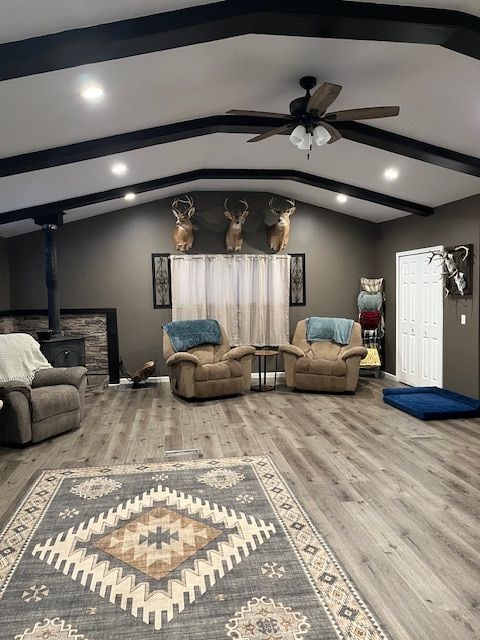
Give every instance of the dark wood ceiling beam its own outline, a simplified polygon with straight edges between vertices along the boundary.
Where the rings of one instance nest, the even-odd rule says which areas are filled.
[[[284,121],[274,118],[247,116],[217,115],[140,130],[29,153],[0,158],[0,177],[29,172],[74,163],[148,147],[217,133],[229,133],[260,134],[281,125]],[[452,170],[480,177],[480,159],[360,123],[352,122],[344,122],[335,124],[346,139]]]
[[[97,158],[162,144],[193,138],[216,133],[261,133],[279,125],[279,118],[267,118],[221,115],[199,118],[101,138],[4,158],[0,158],[0,177],[33,171]]]
[[[380,129],[358,122],[335,123],[334,125],[341,131],[343,138],[400,155],[412,158],[448,169],[478,177],[480,177],[480,158],[471,156],[392,132]]]
[[[433,214],[433,208],[370,190],[365,188],[307,173],[295,170],[275,169],[199,169],[104,191],[71,198],[8,212],[0,213],[0,225],[27,219],[40,219],[44,216],[59,212],[64,212],[68,215],[69,210],[122,198],[128,192],[132,191],[138,194],[204,179],[215,180],[239,179],[244,180],[273,180],[298,182],[321,189],[343,194],[379,205],[417,215],[426,216]]]
[[[439,45],[480,60],[480,18],[456,11],[437,9],[332,0],[317,2],[305,0],[227,0],[221,2],[61,32],[0,45],[0,80],[4,80],[175,48],[250,34],[257,34],[387,41]]]

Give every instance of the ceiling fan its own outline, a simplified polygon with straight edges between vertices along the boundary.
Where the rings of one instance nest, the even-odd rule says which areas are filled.
[[[294,99],[289,105],[290,115],[277,113],[245,110],[229,110],[227,114],[273,117],[291,121],[278,127],[249,139],[248,142],[257,142],[279,134],[290,133],[290,141],[300,149],[309,151],[312,147],[312,139],[319,146],[326,144],[331,144],[341,139],[342,135],[334,125],[335,122],[372,119],[397,116],[400,110],[399,106],[385,106],[351,109],[326,113],[327,110],[341,92],[343,86],[324,82],[311,95],[311,91],[318,81],[312,76],[305,76],[300,79],[300,86],[306,91],[305,96]]]

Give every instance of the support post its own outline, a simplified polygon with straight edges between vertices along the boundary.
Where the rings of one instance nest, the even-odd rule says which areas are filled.
[[[48,224],[43,226],[44,238],[45,266],[48,303],[48,312],[49,328],[52,332],[53,336],[61,335],[60,324],[60,309],[58,291],[57,260],[57,253],[56,238],[57,226]]]
[[[55,213],[43,218],[35,219],[35,223],[42,226],[44,239],[45,277],[48,301],[48,314],[49,328],[52,332],[53,337],[62,335],[60,324],[60,308],[58,288],[57,240],[57,232],[58,228],[63,222],[63,213]]]

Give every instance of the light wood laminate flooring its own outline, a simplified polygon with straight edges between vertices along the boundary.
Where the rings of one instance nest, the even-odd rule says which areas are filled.
[[[395,640],[471,640],[480,638],[480,420],[421,422],[382,403],[382,387],[392,383],[383,380],[363,379],[356,396],[301,394],[279,387],[276,392],[254,393],[222,400],[187,403],[172,396],[167,382],[151,383],[147,389],[132,390],[121,384],[87,400],[88,413],[81,429],[24,449],[0,448],[0,520],[6,521],[39,469],[163,460],[166,450],[198,448],[203,457],[269,454],[314,522]]]

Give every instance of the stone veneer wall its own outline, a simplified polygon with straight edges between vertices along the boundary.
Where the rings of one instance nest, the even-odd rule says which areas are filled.
[[[15,319],[11,316],[3,316],[5,317],[0,317],[0,333],[11,333],[15,331],[14,320]]]
[[[89,374],[103,374],[108,375],[109,370],[108,361],[107,322],[106,315],[66,314],[61,316],[61,328],[65,334],[76,336],[85,336],[86,364]],[[36,338],[37,331],[48,328],[48,319],[46,315],[16,315],[0,317],[0,333],[22,332],[30,334]]]

